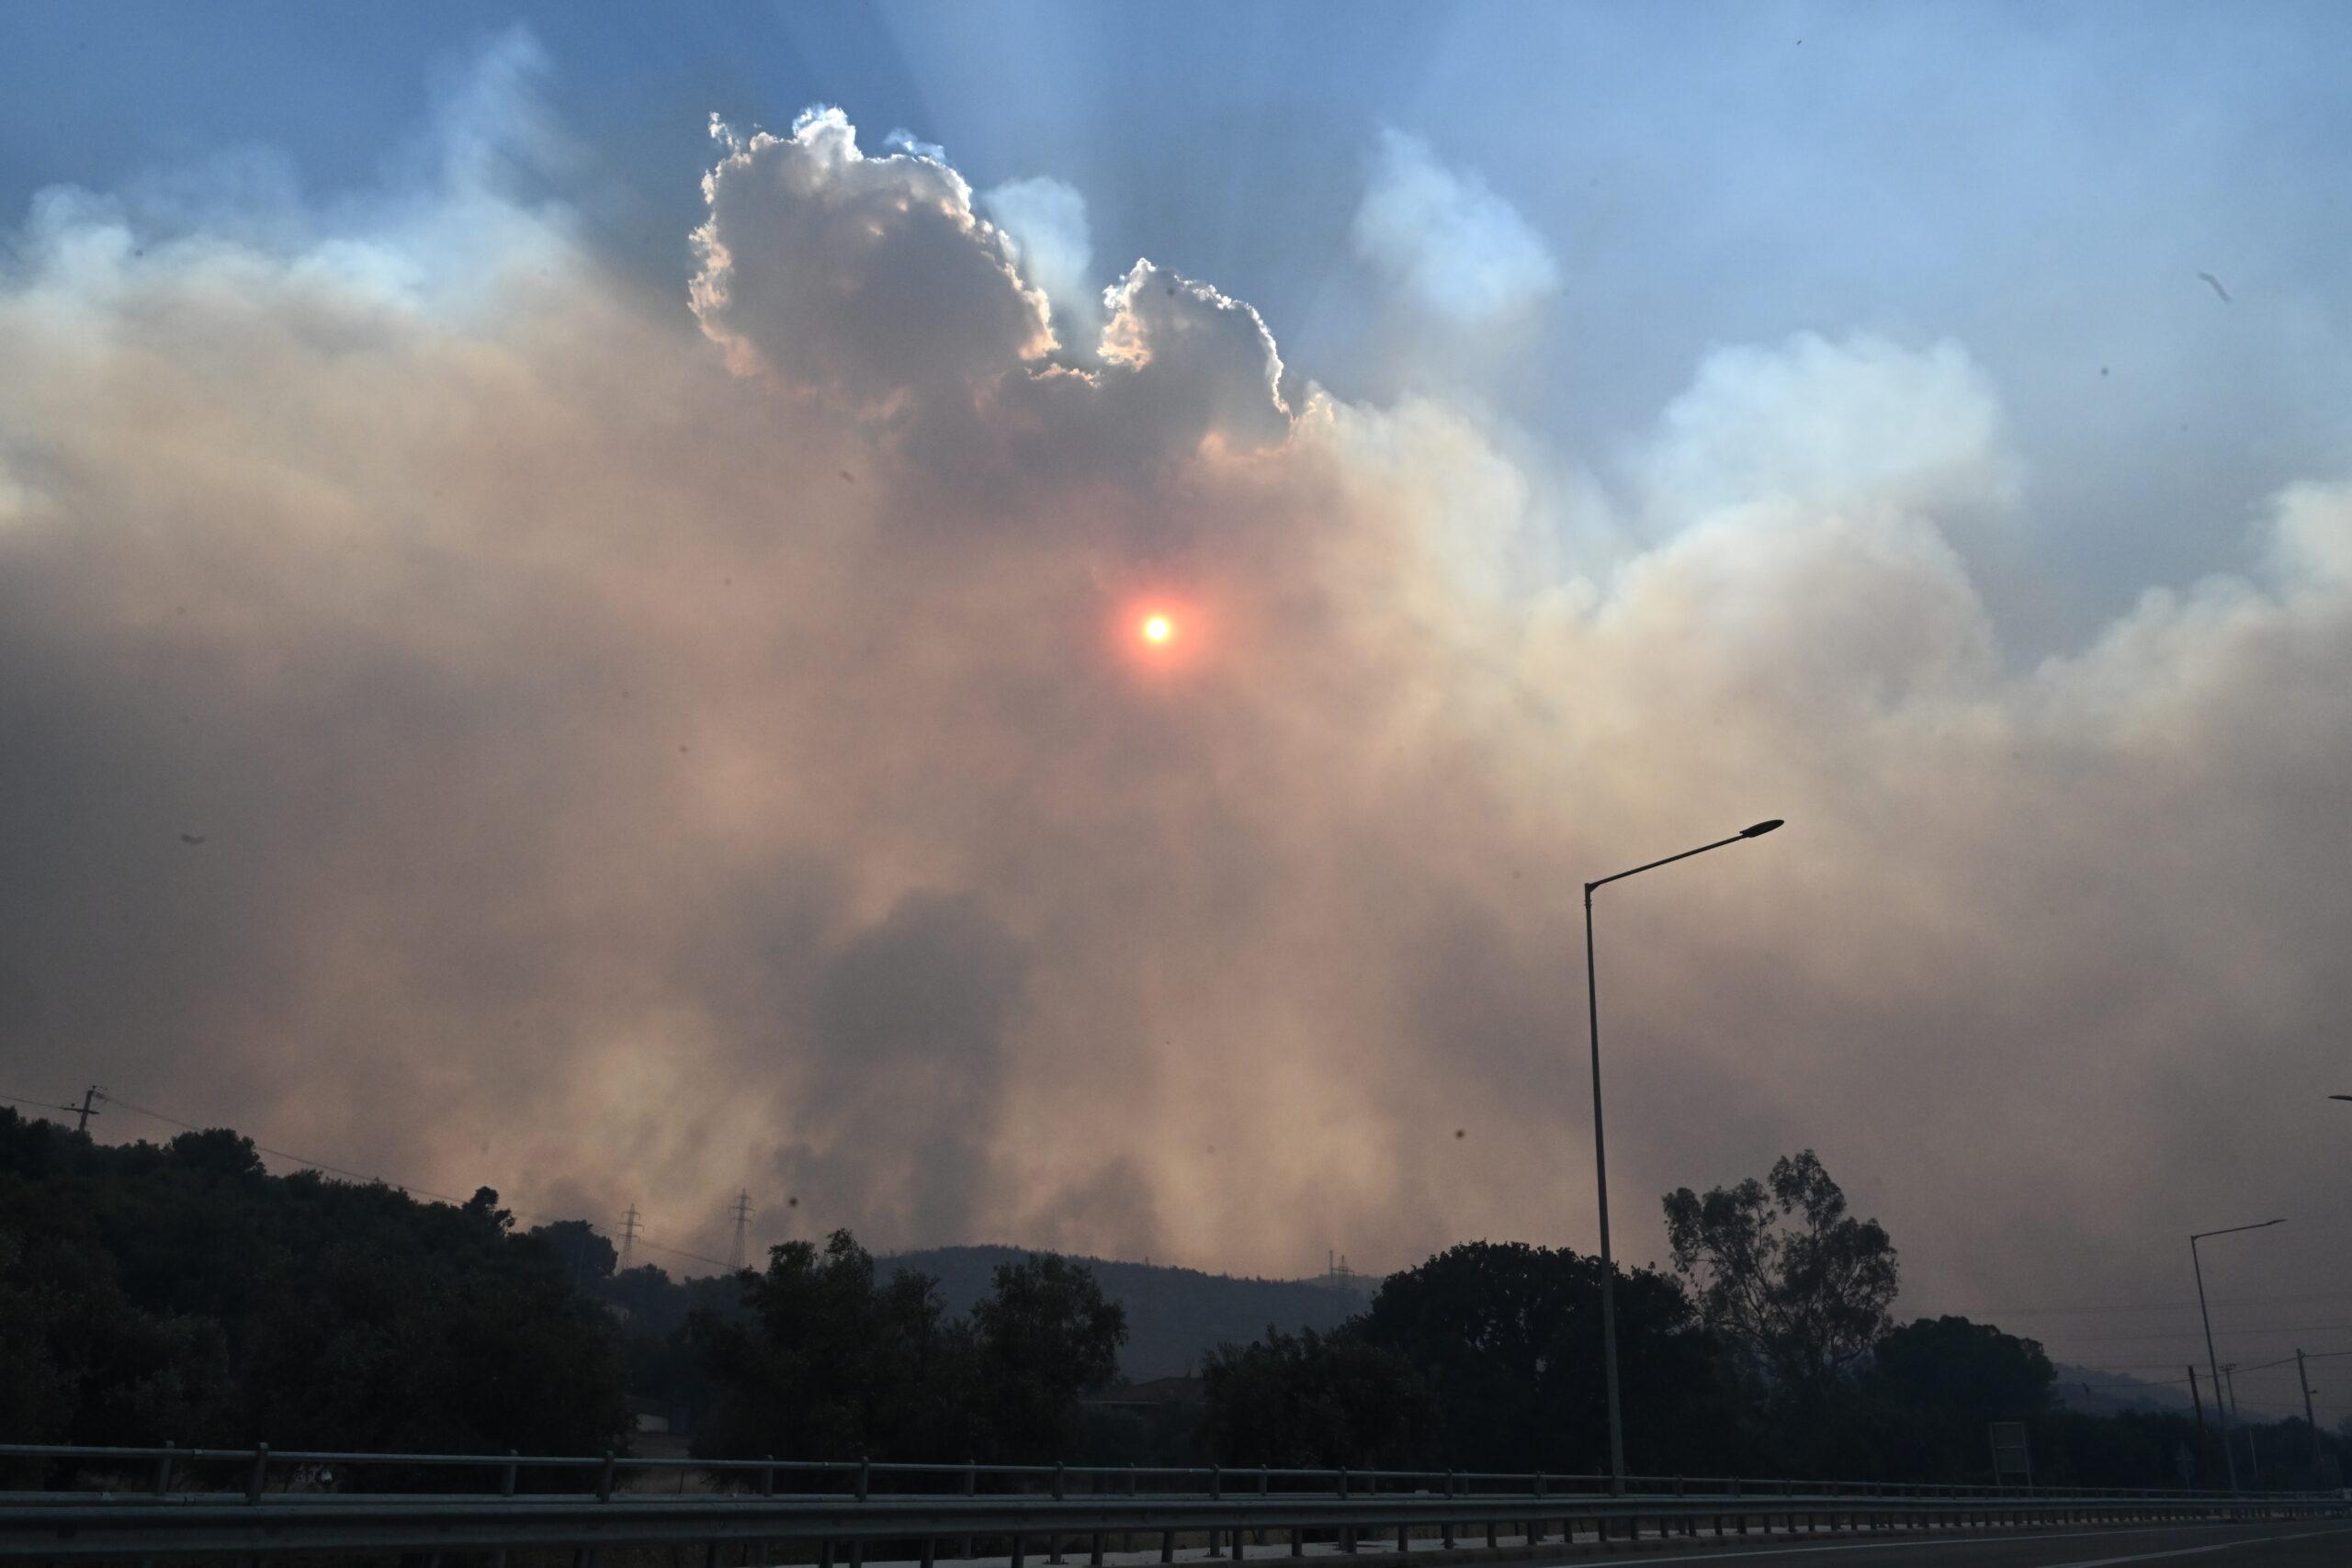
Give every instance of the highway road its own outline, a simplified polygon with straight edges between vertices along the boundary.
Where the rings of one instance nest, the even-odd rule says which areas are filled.
[[[1625,1556],[1640,1568],[1737,1563],[1740,1568],[2134,1568],[2141,1564],[2184,1568],[2346,1568],[2352,1563],[2352,1521],[2309,1519],[2258,1524],[2132,1527],[1964,1537],[1946,1536],[1905,1541],[1798,1540],[1783,1545],[1727,1544],[1724,1548],[1652,1549]],[[1557,1557],[1562,1568],[1595,1561],[1590,1548]]]

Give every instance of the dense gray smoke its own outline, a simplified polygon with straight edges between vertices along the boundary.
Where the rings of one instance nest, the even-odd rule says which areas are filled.
[[[1062,310],[1076,249],[1001,231],[944,161],[868,153],[830,110],[781,137],[719,135],[690,299],[612,276],[556,212],[517,206],[466,165],[369,213],[162,222],[93,195],[55,193],[23,221],[0,295],[0,1089],[58,1096],[83,1084],[356,1168],[606,1218],[637,1202],[653,1237],[723,1252],[725,1204],[748,1187],[757,1241],[847,1224],[877,1247],[994,1239],[1266,1272],[1306,1272],[1332,1245],[1376,1269],[1476,1235],[1592,1245],[1579,884],[1773,816],[1785,832],[1602,892],[1600,939],[1621,1251],[1660,1258],[1657,1193],[1734,1179],[1807,1145],[1894,1235],[1922,1307],[2143,1295],[2192,1227],[2293,1213],[2309,1223],[2291,1283],[2346,1289],[2313,1187],[2352,1134],[2314,1096],[2342,1089],[2352,919],[2352,487],[2327,474],[2276,498],[2238,575],[2157,588],[2087,645],[2030,669],[2008,662],[1956,542],[2033,508],[1995,387],[1961,345],[1837,332],[1712,355],[1616,480],[1446,400],[1355,405],[1322,392],[1247,304],[1144,261],[1106,272],[1098,310]],[[1554,275],[1523,257],[1458,313],[1536,309]],[[1445,265],[1417,233],[1399,274],[1430,311]],[[1440,198],[1417,164],[1368,245]],[[1059,190],[1003,202],[1084,234]]]

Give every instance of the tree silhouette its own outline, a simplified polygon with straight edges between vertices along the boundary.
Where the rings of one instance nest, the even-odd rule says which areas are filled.
[[[979,1382],[999,1451],[1010,1460],[1035,1461],[1068,1454],[1080,1396],[1108,1384],[1116,1376],[1118,1349],[1127,1336],[1124,1308],[1107,1301],[1090,1270],[1056,1255],[1034,1255],[1022,1261],[997,1266],[991,1295],[975,1305],[972,1314]]]
[[[1888,1311],[1899,1284],[1895,1248],[1878,1222],[1850,1217],[1844,1195],[1812,1150],[1776,1160],[1765,1183],[1750,1178],[1733,1188],[1715,1188],[1701,1198],[1686,1187],[1667,1195],[1664,1203],[1674,1269],[1696,1283],[1699,1312],[1707,1325],[1744,1351],[1779,1393],[1815,1407],[1860,1362],[1891,1325]]]
[[[1435,1450],[1440,1418],[1436,1396],[1427,1379],[1402,1352],[1370,1341],[1358,1322],[1322,1336],[1308,1328],[1293,1337],[1269,1325],[1265,1337],[1246,1347],[1221,1346],[1203,1367],[1205,1420],[1211,1450],[1222,1463],[1306,1468],[1401,1468],[1429,1462]]]

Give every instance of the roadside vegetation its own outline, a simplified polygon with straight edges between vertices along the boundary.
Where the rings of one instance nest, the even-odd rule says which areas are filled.
[[[1607,1468],[1598,1260],[1519,1243],[1469,1242],[1385,1279],[1363,1312],[1326,1330],[1281,1328],[1213,1350],[1172,1396],[1144,1399],[1115,1387],[1127,1315],[1084,1265],[1050,1255],[1012,1255],[967,1312],[950,1312],[935,1278],[878,1261],[847,1232],[773,1247],[762,1269],[680,1280],[650,1265],[620,1270],[611,1242],[578,1220],[523,1229],[487,1188],[463,1204],[421,1201],[387,1186],[267,1172],[250,1141],[224,1129],[113,1146],[0,1110],[0,1441],[563,1455],[628,1450],[649,1410],[699,1458],[1430,1468],[1592,1473]],[[1636,1473],[1968,1483],[1989,1480],[1988,1423],[2026,1422],[2039,1482],[2093,1485],[2217,1485],[2223,1473],[2218,1434],[2186,1413],[2077,1414],[2055,1406],[2053,1364],[2036,1342],[1958,1317],[1894,1322],[1898,1257],[1884,1229],[1859,1216],[1809,1151],[1780,1161],[1760,1179],[1665,1198],[1670,1269],[1620,1270],[1614,1280],[1628,1465]],[[2318,1484],[2344,1440],[2290,1419],[2260,1425],[2239,1466],[2267,1487]]]

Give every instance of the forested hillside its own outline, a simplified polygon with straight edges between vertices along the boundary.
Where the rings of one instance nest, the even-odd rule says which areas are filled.
[[[266,1173],[250,1141],[224,1129],[184,1134],[165,1144],[109,1145],[0,1108],[0,1436],[9,1439],[130,1444],[252,1442],[349,1449],[592,1453],[621,1438],[627,1425],[623,1377],[612,1314],[578,1290],[570,1266],[544,1238],[518,1235],[489,1189],[461,1206],[417,1202],[391,1187]]]

